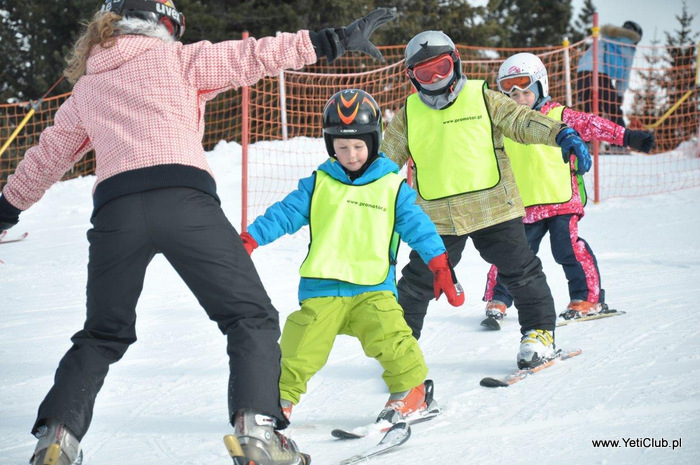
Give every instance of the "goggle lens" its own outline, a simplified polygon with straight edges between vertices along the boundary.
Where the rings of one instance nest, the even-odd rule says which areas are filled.
[[[498,81],[498,86],[501,91],[506,93],[510,93],[513,89],[513,88],[517,88],[523,91],[527,90],[531,86],[532,82],[530,75],[516,75],[503,78]]]
[[[449,55],[443,55],[422,63],[420,63],[415,65],[412,71],[416,80],[423,84],[430,84],[434,82],[435,78],[442,79],[446,78],[452,73],[454,65],[453,58]]]

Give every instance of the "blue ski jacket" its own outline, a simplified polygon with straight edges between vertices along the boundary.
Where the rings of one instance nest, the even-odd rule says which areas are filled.
[[[309,224],[310,206],[315,183],[315,173],[300,180],[297,189],[288,194],[283,200],[272,205],[248,227],[248,233],[262,246],[270,243],[286,234],[293,234],[302,227]],[[443,242],[431,220],[415,202],[416,192],[404,182],[400,188],[397,200],[395,230],[406,243],[420,255],[424,262],[428,263],[431,259],[446,252]],[[372,291],[391,291],[397,296],[395,272],[395,265],[391,264],[387,279],[379,285],[365,286],[334,280],[328,280],[301,278],[298,293],[299,302],[314,297],[348,297]],[[351,181],[341,164],[331,157],[317,168],[344,184],[364,185],[376,180],[391,172],[398,173],[398,166],[381,152],[378,157],[359,178]],[[371,234],[371,228],[364,225],[357,225],[366,229]]]

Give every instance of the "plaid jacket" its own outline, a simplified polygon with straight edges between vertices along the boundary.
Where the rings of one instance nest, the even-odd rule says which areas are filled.
[[[504,135],[518,142],[529,144],[535,143],[556,146],[555,137],[565,125],[517,103],[504,94],[486,89],[485,94],[486,105],[493,125],[493,140],[501,176],[500,182],[492,188],[484,191],[463,194],[439,200],[427,201],[418,196],[416,203],[420,205],[435,224],[440,235],[463,235],[519,217],[523,217],[525,213],[508,157],[505,153],[503,139]],[[386,155],[401,167],[405,165],[409,157],[405,107],[403,107],[393,118],[386,129],[381,149]]]

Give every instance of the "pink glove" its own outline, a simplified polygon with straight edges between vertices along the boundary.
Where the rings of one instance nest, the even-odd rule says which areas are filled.
[[[255,240],[249,233],[245,232],[240,235],[240,236],[244,246],[249,255],[252,255],[253,250],[257,248],[258,244],[256,240]]]
[[[437,300],[443,292],[446,296],[449,303],[453,306],[457,307],[463,305],[465,301],[465,296],[462,288],[457,279],[451,264],[449,263],[447,252],[432,259],[428,264],[429,269],[434,273],[434,287],[435,299]]]

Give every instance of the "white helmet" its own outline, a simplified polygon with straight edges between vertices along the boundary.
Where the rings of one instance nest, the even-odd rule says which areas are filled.
[[[504,93],[509,94],[514,87],[524,90],[532,87],[535,83],[539,83],[539,93],[538,100],[549,97],[548,75],[547,71],[542,61],[536,55],[529,53],[518,53],[508,58],[500,67],[498,74],[497,82],[499,90]]]

